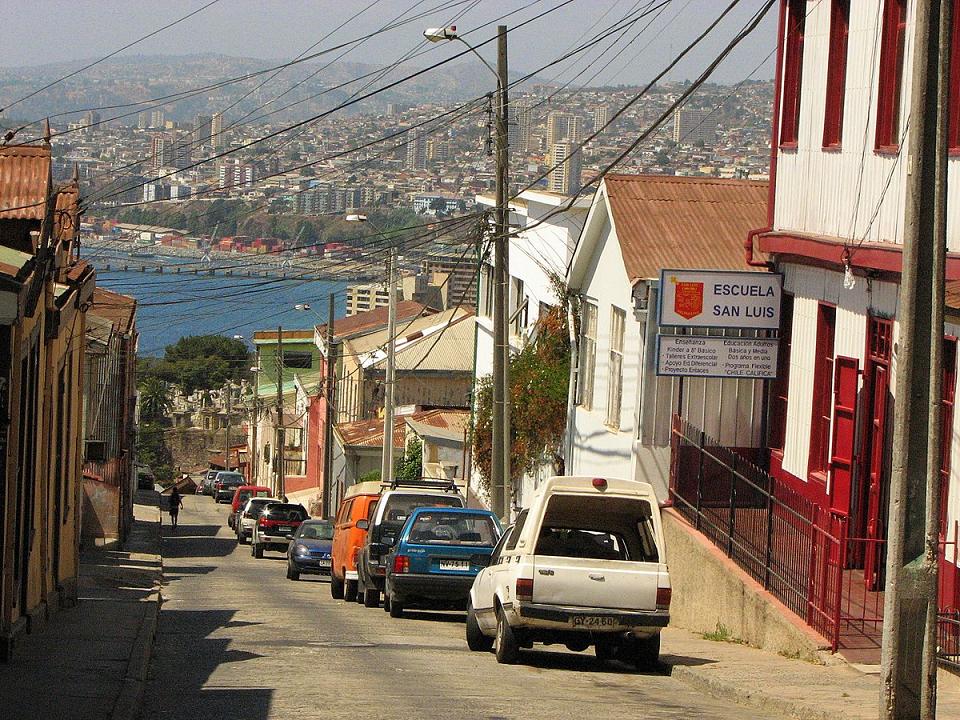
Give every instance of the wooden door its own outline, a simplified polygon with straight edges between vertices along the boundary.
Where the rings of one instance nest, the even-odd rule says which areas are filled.
[[[881,542],[885,536],[885,517],[884,506],[887,494],[884,466],[884,457],[886,445],[887,401],[889,390],[889,370],[887,366],[878,364],[873,367],[871,410],[868,432],[870,433],[870,453],[867,480],[866,537],[867,542],[864,551],[864,575],[868,589],[877,589],[881,581],[883,552]]]
[[[848,517],[851,510],[851,499],[855,457],[856,408],[858,391],[859,363],[856,358],[838,356],[835,361],[834,384],[834,401],[832,427],[829,496],[832,511]]]

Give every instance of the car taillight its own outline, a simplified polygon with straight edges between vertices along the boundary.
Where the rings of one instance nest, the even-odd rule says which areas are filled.
[[[516,599],[522,601],[532,601],[533,595],[534,582],[532,578],[518,578],[516,582]]]
[[[259,526],[266,526],[267,522],[266,518],[265,518],[261,516],[258,521]]]
[[[656,604],[658,609],[668,609],[670,605],[672,597],[672,589],[661,587],[657,589]]]
[[[408,573],[410,568],[410,557],[402,555],[398,555],[394,557],[393,568],[393,572],[398,573]]]

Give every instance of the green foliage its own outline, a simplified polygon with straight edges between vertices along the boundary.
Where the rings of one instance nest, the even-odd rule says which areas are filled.
[[[381,470],[372,470],[362,475],[357,479],[357,483],[372,481],[377,481],[378,483],[381,479]]]
[[[144,384],[151,378],[176,386],[186,395],[198,390],[209,390],[221,387],[228,381],[238,382],[248,377],[251,360],[246,344],[242,341],[217,335],[186,336],[173,345],[166,346],[164,358],[140,358],[138,365],[138,374]]]
[[[511,476],[518,481],[524,474],[533,472],[544,462],[550,462],[558,473],[562,473],[564,464],[562,442],[566,424],[567,398],[569,378],[570,348],[565,306],[554,306],[539,318],[537,339],[510,358],[511,458]],[[492,455],[492,384],[490,376],[478,380],[474,390],[476,406],[473,433],[473,455],[488,490]]]
[[[422,473],[422,444],[419,438],[413,438],[407,445],[403,457],[396,461],[394,472],[395,478],[399,480],[415,480],[420,478]]]
[[[148,375],[138,378],[140,406],[141,419],[145,421],[158,420],[166,416],[170,408],[169,390],[166,382],[155,375]]]
[[[139,462],[150,466],[158,482],[165,484],[172,480],[174,476],[173,457],[164,439],[165,422],[161,420],[151,420],[140,423],[137,445],[137,458]]]

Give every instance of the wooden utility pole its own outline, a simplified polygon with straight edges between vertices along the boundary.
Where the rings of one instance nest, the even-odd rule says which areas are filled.
[[[946,242],[947,152],[946,141],[952,0],[915,3],[915,25],[907,155],[907,179],[902,269],[898,308],[900,327],[897,352],[896,396],[890,493],[881,677],[880,717],[884,720],[934,718],[936,703],[936,637],[939,501],[941,450],[940,426],[943,330],[943,294]]]
[[[280,498],[284,497],[285,476],[284,458],[285,434],[283,411],[283,352],[282,348],[283,338],[282,326],[278,326],[277,336],[276,367],[277,382],[276,401],[276,446],[274,456],[276,470],[275,477],[275,495]]]
[[[393,439],[394,417],[395,362],[396,330],[396,269],[397,257],[395,245],[391,242],[388,252],[387,269],[387,287],[389,295],[388,313],[387,342],[387,360],[385,373],[384,396],[384,409],[383,444],[381,471],[381,482],[386,483],[391,483],[393,478]]]
[[[498,53],[497,72],[498,82],[496,124],[496,200],[494,254],[494,282],[495,286],[493,327],[494,349],[492,377],[493,391],[491,483],[492,505],[503,518],[510,520],[512,504],[510,443],[509,350],[509,206],[508,92],[507,27],[502,25],[498,27]]]
[[[325,356],[326,378],[324,387],[325,399],[325,413],[323,467],[322,508],[321,517],[326,519],[331,513],[330,503],[332,494],[333,470],[333,455],[334,391],[336,358],[334,326],[335,306],[335,293],[330,293],[328,297],[328,308],[326,334],[326,352]]]

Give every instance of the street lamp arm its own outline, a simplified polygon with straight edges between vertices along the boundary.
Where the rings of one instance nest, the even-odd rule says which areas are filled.
[[[502,91],[501,77],[495,68],[479,53],[477,49],[461,37],[459,35],[452,38],[464,44],[493,74],[497,80],[498,89]]]

